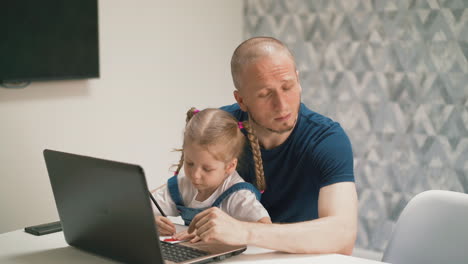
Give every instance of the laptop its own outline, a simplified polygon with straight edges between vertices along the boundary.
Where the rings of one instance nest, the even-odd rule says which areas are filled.
[[[146,180],[141,166],[45,149],[43,152],[53,192],[65,239],[68,244],[82,250],[118,261],[126,263],[202,263],[223,259],[239,254],[246,250],[246,246],[233,246],[200,242],[196,243],[189,242],[174,244],[160,241],[150,201]]]

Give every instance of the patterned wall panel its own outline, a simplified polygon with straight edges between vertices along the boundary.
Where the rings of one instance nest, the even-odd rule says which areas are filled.
[[[303,91],[303,101],[311,108],[341,123],[352,140],[355,159],[355,173],[359,198],[359,229],[357,246],[378,251],[384,251],[396,220],[407,202],[416,194],[425,190],[438,188],[468,193],[468,1],[455,0],[342,0],[245,0],[245,37],[260,36],[273,36],[285,42],[292,50],[297,60]]]

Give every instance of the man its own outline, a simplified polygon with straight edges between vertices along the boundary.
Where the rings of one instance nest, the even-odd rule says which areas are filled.
[[[216,241],[229,244],[249,244],[281,251],[296,253],[332,253],[351,254],[356,237],[357,227],[357,196],[354,182],[352,149],[349,140],[342,128],[330,119],[312,111],[301,103],[301,87],[293,56],[282,42],[272,38],[261,37],[250,39],[244,42],[235,50],[231,62],[232,77],[236,88],[233,94],[238,104],[222,107],[241,121],[250,119],[262,148],[265,176],[267,187],[263,193],[261,201],[269,213],[274,224],[263,224],[238,221],[216,208],[211,208],[197,215],[189,227],[189,233],[194,232],[202,241]],[[241,176],[247,181],[255,183],[251,153],[247,153],[238,169]]]

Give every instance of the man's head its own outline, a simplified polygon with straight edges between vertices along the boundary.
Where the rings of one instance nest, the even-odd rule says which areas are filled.
[[[291,132],[294,127],[297,120],[300,103],[301,88],[293,56],[286,46],[276,39],[267,37],[257,37],[245,41],[238,46],[234,52],[231,62],[231,70],[234,83],[236,90],[234,93],[236,100],[243,111],[247,111],[255,126],[257,132],[264,133],[266,132],[280,134]]]

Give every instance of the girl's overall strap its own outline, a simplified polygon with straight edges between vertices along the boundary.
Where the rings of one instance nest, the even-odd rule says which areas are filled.
[[[167,183],[169,192],[172,199],[176,205],[184,206],[183,200],[180,194],[179,188],[178,186],[177,175],[172,176],[174,177],[169,178]]]

